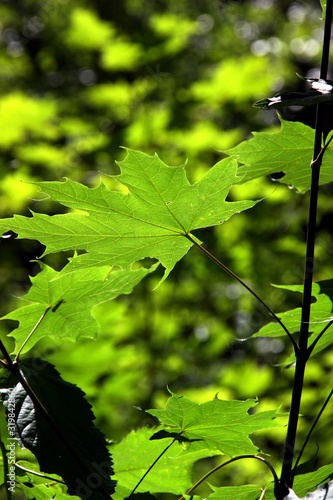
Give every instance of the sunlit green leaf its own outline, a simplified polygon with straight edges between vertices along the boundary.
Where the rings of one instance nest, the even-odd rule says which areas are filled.
[[[261,493],[262,489],[257,485],[240,485],[242,486],[226,487],[216,488],[214,492],[208,498],[211,500],[254,500],[258,499]]]
[[[333,471],[333,464],[329,464],[319,468],[318,470],[304,474],[296,475],[294,481],[293,488],[296,494],[301,497],[306,494],[318,485],[328,480],[332,477]]]
[[[129,494],[148,469],[165,449],[173,440],[173,438],[168,438],[161,440],[151,440],[156,430],[155,428],[142,428],[128,434],[119,444],[113,445],[110,449],[114,463],[115,478],[117,482],[115,498],[118,498],[117,491],[126,488]],[[176,441],[157,462],[140,485],[136,492],[155,492],[179,494],[183,493],[192,486],[192,480],[193,466],[194,462],[200,459],[212,455],[205,450],[201,450],[183,455],[182,446]]]
[[[145,257],[157,258],[166,269],[166,276],[193,244],[187,237],[192,230],[220,224],[228,219],[234,214],[253,206],[257,202],[251,201],[225,202],[231,186],[239,181],[236,172],[237,161],[230,159],[224,159],[217,164],[198,182],[191,186],[187,179],[184,167],[168,167],[156,156],[149,156],[144,153],[128,150],[128,156],[120,164],[122,172],[116,179],[131,190],[129,194],[111,191],[102,183],[98,188],[90,189],[74,181],[36,183],[50,198],[68,207],[78,209],[88,213],[84,214],[73,213],[50,216],[36,213],[30,218],[18,216],[0,221],[0,228],[4,231],[12,230],[18,233],[20,238],[36,239],[46,246],[46,253],[74,249],[89,252],[74,258],[73,267],[115,265],[126,266]]]
[[[20,347],[44,313],[46,313],[30,340],[25,346],[22,352],[29,350],[37,341],[46,336],[75,340],[81,337],[94,338],[98,332],[98,324],[91,314],[92,308],[98,304],[113,299],[122,294],[129,294],[138,282],[152,270],[142,268],[135,270],[130,269],[113,271],[108,267],[77,269],[72,272],[60,274],[48,266],[40,262],[42,270],[36,277],[31,278],[32,286],[29,291],[22,299],[27,304],[1,318],[19,321],[19,327],[11,333],[16,342],[16,348]]]
[[[311,182],[311,163],[313,154],[314,134],[313,129],[299,122],[289,122],[280,118],[281,122],[281,129],[278,133],[262,132],[254,132],[252,139],[243,142],[234,148],[227,151],[226,152],[242,164],[238,170],[238,174],[243,176],[242,183],[255,178],[276,173],[284,173],[283,177],[279,178],[279,182],[286,183],[301,192],[305,192],[310,188]],[[325,184],[333,181],[333,173],[332,169],[333,153],[332,149],[328,148],[324,155],[320,176],[320,185]]]
[[[22,490],[27,496],[26,498],[29,500],[48,500],[52,499],[61,500],[68,500],[69,498],[72,500],[80,500],[80,497],[76,496],[70,496],[66,493],[62,492],[57,486],[48,484],[35,484],[31,483],[22,483],[17,487],[15,491]]]
[[[312,295],[315,299],[311,306],[311,312],[309,328],[310,335],[309,344],[311,344],[320,333],[333,319],[333,280],[327,280],[312,284]],[[301,307],[277,314],[291,334],[298,334],[300,330],[301,318]],[[273,322],[264,326],[256,333],[251,337],[277,337],[285,335],[284,331],[278,323]],[[333,341],[333,327],[329,327],[319,340],[312,354],[316,354],[330,345]],[[303,289],[303,285],[291,285],[278,287],[292,291],[302,293]]]
[[[321,6],[323,10],[322,19],[325,19],[326,15],[326,12],[327,0],[320,0]]]
[[[284,497],[284,500],[324,500],[322,499],[329,500],[333,500],[333,481],[330,481],[317,487],[315,490],[316,491],[308,492],[302,499],[297,496],[294,490],[290,489],[288,495]]]
[[[250,415],[249,410],[257,405],[256,400],[236,401],[226,401],[216,398],[200,405],[191,401],[185,397],[173,394],[167,403],[165,410],[148,410],[147,412],[158,418],[168,432],[173,433],[179,433],[180,437],[190,441],[187,450],[198,449],[218,450],[232,457],[243,454],[257,453],[258,449],[248,436],[258,430],[279,426],[276,420],[278,416],[277,410],[258,412]]]

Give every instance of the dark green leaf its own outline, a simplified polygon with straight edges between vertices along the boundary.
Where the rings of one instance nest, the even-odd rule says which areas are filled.
[[[307,82],[311,83],[312,90],[305,92],[286,92],[278,94],[271,98],[261,99],[253,104],[254,107],[266,109],[275,108],[281,108],[285,106],[297,105],[300,106],[305,106],[333,101],[333,87],[332,82],[320,79],[310,78],[304,78]]]
[[[110,480],[110,475],[113,474],[111,461],[103,435],[93,424],[94,417],[90,406],[84,398],[84,394],[78,387],[63,380],[53,366],[42,359],[33,358],[23,361],[20,365],[26,379],[37,397],[56,424],[59,432],[55,432],[49,424],[40,408],[36,406],[19,382],[12,389],[2,390],[4,402],[8,414],[9,409],[13,409],[15,424],[10,429],[12,438],[16,439],[20,446],[29,450],[36,456],[41,470],[46,473],[53,473],[62,477],[68,487],[69,493],[80,497],[84,494],[86,499],[99,500],[106,497],[101,493],[101,488],[110,494],[114,491],[114,481]],[[63,436],[64,440],[71,445],[64,444],[59,433]],[[71,448],[75,451],[75,455],[71,452]]]
[[[279,94],[271,98],[265,98],[258,101],[253,104],[253,107],[264,109],[277,109],[282,108],[286,106],[306,106],[333,101],[333,94],[324,94],[320,92],[312,90],[307,92],[287,92]]]

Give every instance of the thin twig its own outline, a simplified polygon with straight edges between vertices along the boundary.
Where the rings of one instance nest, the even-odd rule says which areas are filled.
[[[35,471],[29,469],[15,462],[15,466],[19,468],[24,471],[37,476],[48,480],[66,485],[66,483],[65,482],[51,477],[44,474],[39,473]]]
[[[275,495],[279,486],[279,481],[276,473],[272,465],[264,458],[257,455],[242,455],[231,459],[224,463],[220,464],[212,469],[207,473],[199,480],[188,490],[187,490],[185,494],[181,496],[178,500],[183,500],[185,496],[191,493],[211,475],[220,469],[229,464],[242,459],[251,458],[259,460],[263,462],[270,470],[273,476],[274,480],[274,491]]]
[[[232,271],[214,256],[200,244],[195,240],[191,234],[187,234],[186,237],[195,245],[208,257],[226,272],[230,275],[235,279],[255,297],[268,311],[281,326],[288,336],[292,344],[294,349],[295,354],[296,356],[299,349],[297,344],[291,335],[288,329],[263,299],[248,285]]]
[[[136,485],[131,492],[127,500],[129,500],[133,495],[139,486],[145,478],[155,465],[166,452],[174,443],[177,439],[175,437],[172,442],[165,448],[155,460],[147,470]]]
[[[0,338],[0,349],[5,359],[6,363],[2,363],[4,367],[11,366],[13,362],[6,348]]]
[[[301,457],[308,442],[310,438],[312,433],[316,426],[320,418],[333,394],[333,388],[330,393],[326,399],[322,407],[312,425],[303,444],[296,461],[294,466],[292,470],[291,479],[293,481],[296,471],[296,469],[300,461]]]
[[[315,163],[319,161],[320,158],[321,160],[325,152],[328,148],[328,147],[331,142],[333,138],[333,135],[332,135],[328,142],[324,144],[324,146],[320,151],[317,157],[311,162],[311,166]]]
[[[320,339],[328,329],[333,323],[333,320],[331,320],[324,328],[313,342],[308,348],[307,353],[308,351],[308,356],[309,358],[314,349]]]

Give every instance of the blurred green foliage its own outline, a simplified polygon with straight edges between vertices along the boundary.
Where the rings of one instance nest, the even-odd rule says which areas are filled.
[[[115,160],[125,157],[120,145],[135,148],[150,154],[156,151],[167,164],[180,165],[188,158],[188,174],[192,182],[198,180],[227,150],[250,136],[250,131],[279,126],[275,111],[253,110],[253,101],[284,89],[301,90],[305,84],[294,75],[317,76],[322,38],[321,10],[319,0],[290,2],[285,0],[209,1],[125,0],[121,2],[50,0],[39,2],[25,0],[0,3],[1,34],[0,59],[0,150],[0,215],[27,214],[27,206],[33,210],[55,212],[51,202],[36,202],[35,188],[19,181],[60,180],[64,175],[94,187],[101,177],[112,188],[111,174],[119,173]],[[150,276],[135,289],[132,295],[95,308],[94,314],[102,329],[97,341],[83,340],[76,344],[42,340],[33,352],[48,358],[66,379],[81,386],[93,406],[98,424],[109,439],[119,440],[132,428],[151,424],[153,420],[132,407],[162,408],[168,396],[166,386],[201,403],[219,393],[219,398],[259,398],[264,408],[289,407],[292,371],[277,366],[291,351],[284,339],[261,339],[240,342],[269,321],[266,312],[239,286],[193,249],[159,288],[153,291],[161,276]],[[268,284],[298,284],[302,282],[308,195],[300,195],[268,179],[259,179],[233,189],[229,199],[265,198],[262,203],[204,235],[205,246],[265,298],[276,312],[299,306],[299,297]],[[40,244],[10,239],[1,239],[2,316],[18,305],[15,298],[29,287],[28,273],[35,274],[39,268],[31,261],[43,252]],[[309,366],[300,427],[303,437],[327,394],[332,372],[332,354],[325,351],[317,361],[315,357]],[[321,187],[317,251],[316,280],[332,277],[332,186]],[[248,481],[264,485],[270,478],[256,462],[223,469],[213,484],[242,484]],[[316,467],[331,460],[332,427],[327,424],[333,415],[329,408],[303,458],[311,459],[319,448]],[[279,467],[284,428],[257,436],[255,442],[273,456],[272,461]],[[1,334],[9,350],[13,346],[5,335],[13,329],[13,322],[2,322]],[[46,261],[57,269],[63,265],[65,256],[51,256]],[[207,465],[200,465],[200,474]]]

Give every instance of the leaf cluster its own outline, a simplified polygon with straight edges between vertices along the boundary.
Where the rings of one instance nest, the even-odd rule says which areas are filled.
[[[263,338],[262,360],[281,351],[287,364],[294,361],[284,342],[282,323],[297,343],[300,320],[297,302],[264,327],[268,312],[281,304],[282,286],[269,292],[274,307],[254,307],[240,280],[237,285],[227,285],[215,272],[208,274],[200,253],[191,252],[183,265],[177,265],[193,246],[229,273],[229,259],[239,273],[254,281],[262,265],[287,284],[282,290],[300,292],[296,260],[303,255],[300,241],[283,236],[273,250],[289,253],[296,268],[291,273],[283,263],[274,271],[269,253],[271,242],[258,248],[251,244],[265,219],[275,239],[278,225],[274,214],[282,199],[294,196],[280,187],[267,203],[275,221],[262,218],[264,198],[273,188],[261,178],[270,174],[303,195],[309,190],[314,130],[299,122],[281,121],[281,129],[255,133],[253,138],[234,145],[263,124],[262,114],[249,119],[246,105],[272,89],[281,76],[287,79],[295,57],[290,53],[283,63],[273,47],[273,34],[287,38],[304,37],[309,26],[292,23],[291,29],[281,22],[277,33],[268,19],[283,19],[284,8],[259,12],[257,28],[270,48],[262,57],[255,57],[255,45],[249,31],[257,29],[245,20],[253,12],[253,5],[226,5],[222,15],[218,8],[200,19],[194,5],[187,3],[181,15],[176,2],[169,2],[168,13],[157,12],[148,19],[144,6],[131,1],[119,7],[111,22],[88,2],[52,16],[42,7],[54,43],[41,54],[46,32],[35,27],[35,50],[26,34],[24,63],[9,71],[9,82],[20,72],[26,76],[39,65],[41,73],[51,74],[48,91],[41,100],[9,88],[1,109],[5,130],[0,146],[21,163],[20,175],[30,180],[15,202],[21,212],[23,199],[37,188],[48,197],[43,200],[44,214],[34,200],[30,214],[0,220],[0,230],[16,232],[18,240],[34,239],[44,246],[29,292],[20,299],[24,304],[2,318],[19,324],[8,336],[16,341],[11,358],[2,362],[3,370],[15,372],[17,366],[28,387],[5,383],[4,400],[8,411],[9,391],[13,386],[18,413],[14,435],[19,444],[33,452],[43,472],[53,477],[38,484],[34,473],[40,469],[34,464],[17,479],[28,498],[67,498],[65,482],[69,492],[83,498],[92,487],[96,462],[111,465],[108,453],[112,454],[115,476],[103,478],[90,498],[104,498],[116,488],[114,499],[160,493],[183,495],[193,486],[194,465],[206,457],[220,470],[227,463],[253,455],[255,462],[267,464],[259,455],[263,429],[274,443],[278,434],[276,400],[257,413],[254,388],[239,380],[239,371],[228,362],[231,334],[259,330],[252,338]],[[122,442],[110,446],[92,424],[93,416],[80,390],[61,379],[50,363],[40,361],[45,368],[36,378],[29,368],[37,363],[32,353],[52,344],[59,350],[57,363],[70,373],[75,368],[93,401],[100,398],[99,421],[107,423],[108,435],[115,436],[109,422],[118,422],[118,433],[126,427],[125,406],[137,399],[143,407],[162,406],[166,381],[188,388],[202,386],[192,399],[172,394],[163,410],[147,410],[146,423],[157,417],[161,426],[132,431]],[[330,281],[325,273],[314,286],[311,328],[312,356],[331,345],[332,298]],[[211,498],[258,498],[263,487],[272,497],[274,488],[269,471],[264,477],[260,467],[255,485],[212,488]],[[190,149],[191,163],[176,167],[165,164],[159,157],[128,149],[126,159],[110,167],[109,155],[119,157],[116,147],[123,142],[150,152],[157,149],[174,164],[180,164]],[[332,466],[295,477],[295,493],[300,496],[330,477]],[[51,65],[66,68],[75,55],[78,76],[71,95],[65,95],[56,73],[49,73]],[[127,14],[134,15],[148,28],[141,41],[124,23]],[[262,379],[256,371],[256,388],[271,395],[273,369],[266,367]],[[325,151],[320,183],[329,193],[331,148]],[[66,428],[65,439],[79,456],[78,464],[45,417],[53,414],[55,429]],[[291,201],[290,222],[302,226],[302,201]],[[19,31],[10,5],[2,7],[6,25]],[[114,174],[92,188],[87,186],[99,170]],[[205,152],[212,147],[225,150],[225,158]],[[163,283],[156,298],[151,299],[151,287]],[[54,177],[70,176],[63,182],[40,182]],[[192,53],[198,64],[181,63]],[[204,33],[213,30],[208,51]],[[248,353],[260,354],[259,341],[256,348],[246,347]],[[244,47],[253,44],[253,54],[243,55]],[[111,416],[110,409],[118,396],[120,404]],[[123,296],[130,294],[138,300],[134,306]],[[93,343],[102,324],[101,342]],[[255,364],[248,364],[248,373],[253,377]],[[233,298],[234,314],[226,313]],[[309,393],[307,404],[312,409],[314,399]],[[224,395],[210,399],[222,387]],[[252,87],[253,74],[262,74]],[[194,286],[191,273],[202,282]],[[212,256],[224,253],[223,262]],[[254,431],[260,446],[251,441]],[[227,40],[236,48],[232,55]],[[166,279],[171,272],[175,284]],[[232,362],[240,351],[235,347]],[[240,67],[235,75],[235,59]],[[97,74],[98,84],[90,84]],[[215,167],[207,169],[218,157]],[[77,93],[77,85],[86,87]],[[82,427],[74,424],[82,418]]]

